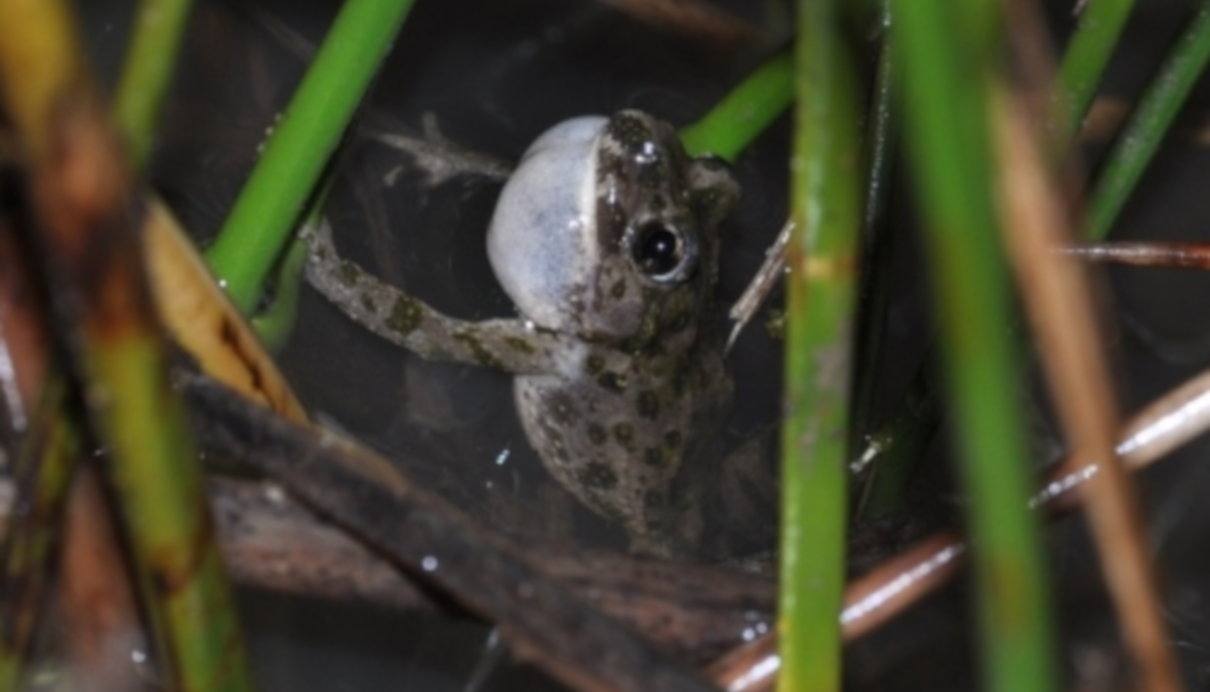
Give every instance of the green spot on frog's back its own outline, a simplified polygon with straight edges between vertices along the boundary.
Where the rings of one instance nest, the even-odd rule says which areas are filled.
[[[533,354],[535,350],[534,346],[528,341],[521,337],[509,336],[504,339],[506,344],[511,348],[521,353],[528,354]]]
[[[664,465],[666,460],[665,451],[657,447],[651,447],[644,450],[643,460],[646,465],[653,467],[660,467]]]
[[[350,287],[356,284],[362,273],[360,269],[355,263],[343,259],[340,263],[337,278],[345,287]]]
[[[377,312],[377,308],[371,295],[367,293],[361,293],[360,298],[362,308],[367,312],[373,314]]]
[[[634,429],[632,425],[628,423],[622,422],[614,425],[612,430],[615,438],[622,447],[629,449],[633,446],[634,436]]]
[[[414,300],[400,295],[393,304],[390,314],[387,318],[386,324],[389,329],[402,336],[408,335],[418,327],[422,318],[422,311],[420,305]]]
[[[649,490],[644,495],[644,506],[649,509],[657,509],[661,507],[665,504],[665,494],[657,490]]]
[[[586,363],[587,372],[591,375],[596,376],[604,369],[605,365],[604,357],[599,354],[594,353],[587,358]]]
[[[648,419],[654,419],[658,417],[660,407],[658,394],[651,390],[644,390],[639,394],[638,401],[638,411],[641,416]]]
[[[603,463],[598,462],[594,462],[586,465],[579,474],[579,479],[586,487],[603,490],[608,490],[613,488],[617,483],[617,475],[610,467]]]
[[[608,390],[619,393],[623,391],[626,383],[624,376],[614,372],[604,372],[598,377],[597,381],[600,386]]]
[[[471,352],[476,362],[484,366],[491,367],[497,367],[499,363],[498,359],[489,351],[475,335],[469,332],[464,331],[453,334],[454,338],[465,345]]]
[[[612,286],[610,289],[610,296],[615,299],[621,299],[625,294],[626,288],[625,279],[619,278]]]
[[[598,445],[604,444],[607,439],[607,432],[602,426],[596,423],[590,423],[587,429],[587,434],[589,439],[593,444]]]

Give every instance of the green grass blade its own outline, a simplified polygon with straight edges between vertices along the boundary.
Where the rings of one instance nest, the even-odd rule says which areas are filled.
[[[414,0],[347,0],[341,10],[237,200],[206,259],[225,286],[234,304],[247,315],[259,300],[264,281],[285,246],[305,204],[412,5]]]
[[[118,139],[89,80],[71,10],[67,2],[0,0],[0,95],[14,134],[27,156],[30,217],[26,231],[37,234],[37,242],[28,243],[43,289],[50,294],[54,327],[84,399],[95,442],[105,450],[104,470],[110,476],[139,575],[151,630],[171,688],[186,691],[249,689],[246,660],[229,588],[211,528],[198,459],[185,419],[185,412],[168,381],[168,357],[146,289],[137,238],[131,226],[131,186],[123,174],[129,169],[119,154]]]
[[[731,162],[774,120],[789,107],[793,99],[793,56],[787,51],[767,61],[729,93],[702,118],[681,130],[681,137],[687,151],[694,156],[713,154]]]
[[[798,5],[798,37],[795,52],[796,115],[791,199],[795,230],[788,249],[787,326],[785,349],[785,395],[788,413],[782,428],[782,525],[780,559],[778,630],[783,667],[779,679],[779,690],[835,690],[840,688],[840,638],[839,615],[844,581],[847,486],[848,403],[860,212],[859,156],[856,132],[853,76],[842,38],[840,0],[802,0]]]
[[[160,105],[168,87],[191,5],[191,0],[141,0],[135,16],[132,38],[128,48],[113,104],[113,116],[127,143],[130,163],[137,169],[141,168],[150,150]]]
[[[1098,85],[1134,4],[1134,0],[1091,0],[1085,8],[1064,52],[1058,75],[1055,116],[1058,122],[1061,140],[1068,143],[1072,140],[1091,104]]]
[[[902,60],[908,143],[926,219],[926,242],[964,478],[970,493],[969,523],[977,578],[976,593],[981,624],[984,677],[988,690],[1052,690],[1056,681],[1046,577],[1036,518],[1026,509],[1030,482],[1018,387],[1023,375],[1012,337],[1004,329],[1012,320],[1007,269],[999,245],[994,207],[986,106],[1001,44],[993,18],[999,4],[982,0],[953,4],[935,0],[898,0],[893,29]]]
[[[1106,236],[1196,82],[1204,70],[1210,55],[1210,2],[1202,2],[1192,21],[1178,41],[1136,108],[1100,173],[1090,198],[1087,223],[1087,236],[1092,239],[1102,239]]]

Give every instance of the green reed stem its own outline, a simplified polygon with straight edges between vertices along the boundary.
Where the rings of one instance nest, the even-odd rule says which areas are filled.
[[[113,104],[113,118],[126,139],[130,163],[137,169],[141,168],[151,148],[161,103],[169,85],[192,2],[188,0],[140,0],[134,20],[133,30]]]
[[[1147,89],[1099,174],[1088,205],[1087,236],[1092,239],[1103,239],[1108,233],[1170,126],[1210,59],[1210,2],[1202,2],[1192,21],[1179,39],[1162,67]]]
[[[976,593],[981,624],[984,679],[988,690],[1053,690],[1056,678],[1046,573],[1036,518],[1027,508],[1030,478],[1018,387],[1024,376],[1012,337],[1004,331],[1013,318],[1006,265],[1000,249],[994,205],[986,111],[994,71],[999,68],[998,2],[978,0],[952,4],[937,0],[897,0],[894,31],[902,59],[908,140],[926,221],[925,234],[961,460],[970,495],[969,522],[977,580]]]
[[[864,183],[864,199],[862,216],[860,298],[863,307],[859,321],[852,416],[852,431],[855,442],[870,431],[876,401],[879,397],[878,365],[882,357],[883,336],[892,292],[891,262],[894,239],[886,223],[892,172],[895,160],[900,116],[897,66],[888,30],[883,36],[867,123],[864,148],[867,174]]]
[[[247,315],[257,305],[265,279],[285,246],[305,204],[412,5],[415,0],[347,0],[341,10],[237,200],[207,257],[215,273],[223,281],[234,304]]]
[[[1084,116],[1090,107],[1103,74],[1127,20],[1134,6],[1134,0],[1091,0],[1083,11],[1076,29],[1069,40],[1060,65],[1056,90],[1056,118],[1061,142],[1072,142]]]
[[[97,385],[111,393],[111,399],[103,405],[92,404],[93,414],[110,453],[108,467],[125,525],[135,549],[141,585],[157,637],[168,642],[169,665],[174,671],[179,688],[188,692],[210,690],[244,690],[250,688],[234,606],[208,516],[201,472],[180,401],[172,394],[167,378],[159,342],[149,335],[132,333],[88,345],[85,366]]]
[[[276,291],[272,302],[249,322],[267,349],[277,351],[285,345],[296,323],[298,301],[302,278],[310,248],[309,243],[297,232],[291,240],[275,277]],[[311,201],[306,223],[313,224],[318,220],[330,193],[334,180],[333,175],[328,175]]]
[[[181,405],[168,383],[168,356],[151,303],[130,215],[132,185],[122,178],[128,167],[116,152],[117,132],[111,129],[86,69],[71,7],[63,1],[0,0],[0,92],[8,121],[27,155],[32,220],[26,230],[34,238],[31,265],[40,267],[42,288],[55,297],[50,301],[57,339],[69,356],[96,441],[106,451],[104,462],[128,539],[157,652],[167,674],[166,686],[185,691],[249,689],[249,680],[238,622],[209,519],[199,464]]]
[[[681,130],[681,138],[689,154],[695,156],[713,154],[731,162],[792,103],[794,95],[794,72],[793,57],[788,50],[768,60],[731,91],[702,118]]]
[[[840,608],[844,581],[847,487],[848,400],[860,222],[859,149],[856,136],[854,78],[842,36],[840,0],[801,0],[798,4],[798,30],[794,76],[796,108],[791,197],[795,230],[788,248],[787,325],[785,352],[785,395],[788,413],[782,427],[782,513],[778,626],[781,666],[779,690],[840,690]]]

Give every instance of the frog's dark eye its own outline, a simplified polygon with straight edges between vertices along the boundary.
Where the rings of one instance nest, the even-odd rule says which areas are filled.
[[[636,263],[643,272],[651,276],[656,277],[670,273],[680,264],[683,251],[678,235],[660,222],[649,222],[638,229],[632,248],[633,256]]]

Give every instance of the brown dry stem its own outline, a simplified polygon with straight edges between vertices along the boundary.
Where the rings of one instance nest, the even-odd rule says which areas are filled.
[[[1145,689],[1161,691],[1179,689],[1179,677],[1163,619],[1161,604],[1134,491],[1114,452],[1114,434],[1119,424],[1116,400],[1103,348],[1105,342],[1097,318],[1099,308],[1082,265],[1052,251],[1070,240],[1064,204],[1054,192],[1057,187],[1043,162],[1037,137],[1024,106],[1002,88],[993,101],[993,130],[1001,164],[1000,199],[1005,241],[1073,464],[1100,464],[1100,470],[1086,486],[1084,504],[1101,560],[1102,571],[1124,630],[1123,634]]]

